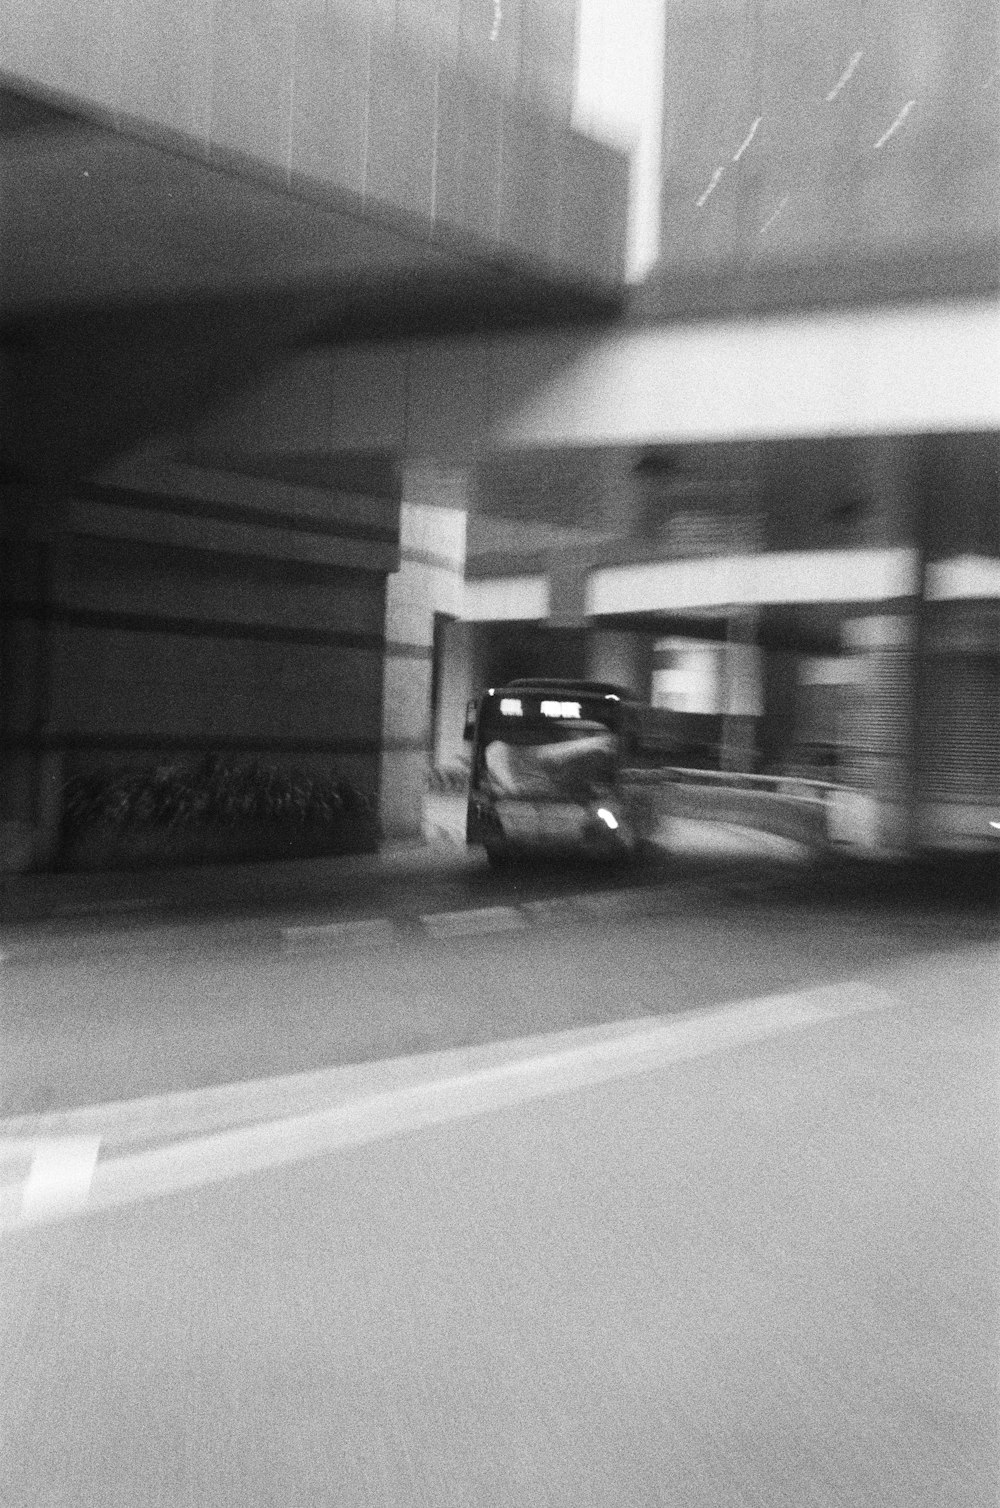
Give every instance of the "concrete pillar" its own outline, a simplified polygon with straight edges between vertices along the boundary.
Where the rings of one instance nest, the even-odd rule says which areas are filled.
[[[587,634],[586,655],[586,679],[607,681],[623,685],[633,691],[642,699],[650,699],[652,688],[654,639],[652,633],[602,629],[591,629]]]
[[[798,718],[798,656],[793,652],[781,650],[765,650],[760,653],[761,705],[757,736],[757,744],[762,771],[780,771],[792,758],[796,742]]]
[[[436,614],[457,617],[462,609],[466,533],[465,476],[460,470],[424,463],[407,466],[401,472],[400,567],[387,579],[382,761],[379,816],[383,834],[389,838],[415,837],[422,829],[424,799],[436,732],[431,726],[431,696]]]
[[[838,777],[846,789],[835,797],[831,807],[831,835],[834,840],[866,852],[888,856],[900,855],[908,849],[911,835],[914,769],[915,613],[905,610],[849,619],[843,627],[844,648],[850,657],[851,680],[844,704]]]
[[[756,643],[756,622],[751,616],[735,615],[730,620],[722,660],[722,686],[721,709],[723,715],[722,768],[732,770],[752,770],[756,765],[755,725],[761,714],[763,700],[761,682],[761,655]]]
[[[477,625],[453,620],[445,625],[442,636],[440,675],[436,722],[434,732],[434,766],[440,770],[448,770],[463,764],[469,750],[462,737],[467,704],[479,692],[476,645]]]

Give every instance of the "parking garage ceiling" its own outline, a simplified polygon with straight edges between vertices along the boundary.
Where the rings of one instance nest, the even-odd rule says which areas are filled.
[[[344,190],[283,182],[280,175],[166,134],[117,129],[108,121],[0,83],[0,194],[4,206],[0,245],[0,340],[14,408],[0,460],[5,476],[81,474],[161,429],[184,427],[206,408],[304,347],[352,341],[535,328],[604,320],[618,312],[622,291],[569,281],[565,275],[394,212],[377,209]]]

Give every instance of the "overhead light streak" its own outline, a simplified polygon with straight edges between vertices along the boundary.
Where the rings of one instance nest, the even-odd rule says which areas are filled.
[[[758,116],[754,120],[747,135],[737,150],[732,159],[733,163],[737,163],[750,145],[753,140],[762,121],[762,116]]]
[[[714,191],[722,177],[724,170],[722,167],[717,167],[713,174],[710,183],[706,189],[696,202],[696,207],[700,208],[704,206],[710,196]]]
[[[762,226],[759,233],[764,236],[783,211],[789,201],[790,196],[786,193],[782,198],[778,205]]]
[[[854,53],[836,84],[826,95],[826,102],[833,102],[851,79],[863,55],[863,49]]]
[[[893,122],[874,145],[874,150],[880,150],[900,127],[916,104],[916,99],[906,102]]]

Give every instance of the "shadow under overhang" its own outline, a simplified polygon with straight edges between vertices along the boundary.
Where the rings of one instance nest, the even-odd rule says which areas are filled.
[[[618,283],[581,279],[419,217],[407,215],[342,189],[270,169],[259,162],[136,122],[114,126],[97,111],[48,98],[0,76],[0,178],[4,207],[0,321],[5,327],[64,311],[192,300],[258,298],[272,290],[302,300],[298,339],[308,343],[514,329],[614,318],[624,309],[625,291]]]
[[[626,296],[621,285],[577,278],[556,266],[519,257],[498,242],[489,244],[323,184],[270,170],[254,161],[135,122],[121,124],[84,105],[53,98],[0,75],[0,193],[5,223],[0,255],[0,350],[10,375],[6,434],[0,438],[0,477],[12,482],[66,482],[162,434],[179,433],[298,353],[328,345],[588,326],[616,319]]]

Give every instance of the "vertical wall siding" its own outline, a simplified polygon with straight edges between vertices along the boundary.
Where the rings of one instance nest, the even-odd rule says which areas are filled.
[[[376,0],[335,0],[320,6],[305,0],[148,0],[143,5],[96,6],[56,0],[42,8],[15,4],[4,18],[4,68],[32,83],[96,105],[114,121],[125,117],[180,135],[207,155],[252,159],[284,183],[320,185],[493,242],[497,239],[608,284],[620,279],[624,263],[624,224],[620,216],[629,174],[625,156],[569,130],[575,62],[575,0],[505,0],[502,7],[474,0],[444,9],[415,1],[384,7]],[[515,207],[531,199],[532,217]],[[531,185],[550,186],[540,198]]]
[[[922,799],[932,803],[1000,806],[1000,603],[994,600],[935,604],[928,612],[927,653],[921,690],[921,757],[919,774]]]
[[[924,723],[921,768],[921,795],[929,801],[971,804],[993,804],[1000,810],[1000,651],[986,656],[954,652],[933,656],[927,667],[926,701],[927,715]]]
[[[953,8],[927,0],[871,7],[858,0],[834,0],[819,7],[795,0],[767,4],[678,6],[667,31],[661,247],[665,286],[681,267],[753,263],[770,266],[814,255],[879,256],[904,247],[958,245],[994,233],[997,205],[995,162],[1000,142],[992,83],[998,35],[997,6],[978,2]]]
[[[852,682],[843,707],[842,768],[841,777],[846,784],[892,806],[904,807],[908,801],[912,783],[913,703],[915,668],[914,652],[909,643],[872,644],[858,655],[857,679]]]

